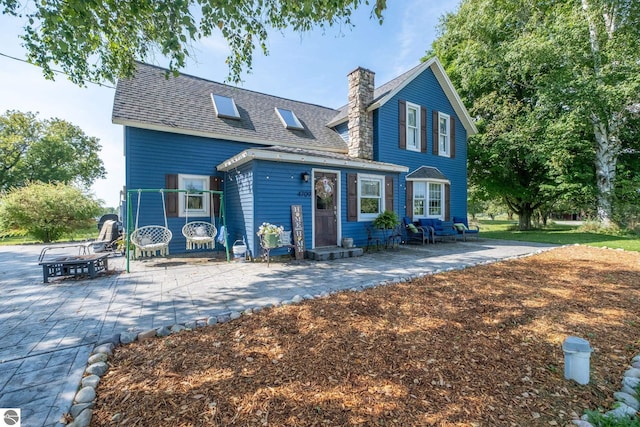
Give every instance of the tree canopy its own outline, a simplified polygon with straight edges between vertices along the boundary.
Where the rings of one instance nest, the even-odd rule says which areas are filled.
[[[524,217],[520,228],[529,227],[527,216],[535,209],[564,199],[573,201],[575,207],[594,206],[600,219],[607,223],[613,216],[612,205],[618,156],[623,152],[622,135],[628,134],[640,95],[640,2],[617,0],[558,0],[547,2],[492,0],[463,0],[458,11],[442,18],[439,36],[428,55],[437,54],[473,116],[478,117],[480,133],[469,142],[470,178],[473,183],[485,187],[492,196],[500,195],[515,212]]]
[[[21,187],[32,181],[72,183],[87,187],[97,179],[105,176],[106,172],[99,154],[101,147],[97,138],[87,136],[80,128],[60,119],[39,120],[36,114],[30,112],[26,113],[10,110],[0,117],[0,191],[15,187]]]
[[[363,4],[373,3],[372,12],[381,22],[387,0],[226,0],[213,2],[206,0],[175,0],[101,1],[72,0],[58,1],[0,0],[3,12],[25,20],[23,39],[29,61],[42,67],[46,78],[54,79],[52,64],[58,64],[74,83],[83,84],[88,80],[115,82],[118,78],[131,76],[135,66],[135,60],[144,60],[159,54],[170,59],[170,70],[175,71],[185,66],[186,59],[194,54],[193,42],[214,35],[222,35],[232,51],[227,58],[230,81],[239,82],[242,70],[251,70],[253,54],[257,46],[267,55],[268,31],[289,28],[302,33],[316,27],[324,28],[339,24],[351,25],[351,13]]]
[[[65,233],[69,233],[76,229],[91,225],[95,216],[99,213],[100,209],[99,203],[75,187],[61,183],[45,183],[33,182],[19,188],[14,188],[9,191],[1,198],[0,209],[0,231],[4,234],[29,234],[42,242],[49,242],[59,239]]]

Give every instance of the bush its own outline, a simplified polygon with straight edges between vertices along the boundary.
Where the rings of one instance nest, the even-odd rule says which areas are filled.
[[[19,188],[13,188],[0,199],[0,233],[12,235],[19,234],[26,232],[36,239],[43,242],[49,242],[59,239],[63,234],[71,232],[76,229],[90,226],[94,218],[100,211],[99,203],[78,189],[70,185],[43,183],[38,182]]]
[[[372,224],[374,228],[381,229],[392,229],[400,223],[398,216],[395,211],[390,211],[388,210],[378,215],[374,220]]]

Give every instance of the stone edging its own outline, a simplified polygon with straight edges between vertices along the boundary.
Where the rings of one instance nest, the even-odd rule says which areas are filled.
[[[86,375],[82,379],[68,414],[73,419],[66,427],[86,427],[90,425],[96,396],[96,389],[101,378],[108,370],[107,360],[117,346],[128,344],[135,341],[142,341],[158,337],[165,337],[178,332],[228,322],[239,318],[243,315],[248,315],[261,311],[263,307],[248,308],[241,312],[234,311],[222,313],[218,315],[168,327],[166,326],[141,332],[125,332],[114,336],[110,339],[98,343],[89,357],[85,371]],[[380,282],[373,282],[352,288],[323,292],[314,296],[309,294],[303,296],[297,295],[290,300],[285,300],[277,304],[268,304],[267,308],[300,303],[305,300],[317,298],[324,298],[342,291],[349,291],[356,292],[374,287],[404,283],[427,276],[508,260],[525,258],[539,254],[559,247],[549,247],[540,249],[532,253],[479,262],[450,268],[403,276]],[[626,371],[622,382],[623,386],[620,392],[614,393],[614,398],[620,403],[616,408],[605,415],[614,417],[634,416],[639,408],[638,401],[639,397],[635,389],[640,385],[640,354],[633,359],[631,368]],[[594,427],[583,414],[582,419],[572,421],[579,427]],[[112,421],[117,422],[122,415],[115,414]],[[578,244],[566,246],[581,246]]]

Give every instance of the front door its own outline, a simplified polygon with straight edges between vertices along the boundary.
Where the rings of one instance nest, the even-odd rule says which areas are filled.
[[[337,203],[339,195],[338,192],[339,188],[337,184],[337,173],[317,171],[314,171],[314,205],[315,227],[315,247],[337,246],[337,234],[338,220]]]

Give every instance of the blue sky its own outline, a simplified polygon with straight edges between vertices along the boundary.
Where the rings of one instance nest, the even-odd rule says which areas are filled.
[[[241,87],[278,96],[337,108],[347,103],[347,74],[358,66],[363,66],[375,72],[376,85],[382,84],[418,64],[436,35],[436,27],[443,13],[456,11],[458,0],[402,0],[388,3],[383,25],[379,25],[376,19],[369,19],[370,9],[365,5],[356,12],[353,20],[355,28],[330,28],[302,34],[272,32],[268,43],[269,57],[256,52],[251,74],[243,74]],[[56,117],[66,120],[80,127],[87,135],[99,138],[102,146],[101,157],[107,170],[107,178],[96,181],[91,190],[109,206],[117,206],[119,192],[124,184],[123,127],[110,123],[114,89],[89,84],[85,89],[75,86],[60,74],[54,82],[45,80],[39,69],[31,65],[0,56],[0,115],[9,109],[38,112],[41,119]],[[229,73],[224,61],[229,51],[221,37],[210,37],[196,45],[197,53],[182,72],[222,83]],[[21,23],[18,19],[0,15],[0,53],[24,59],[25,53],[20,44]],[[161,57],[146,61],[164,67],[167,63]]]

